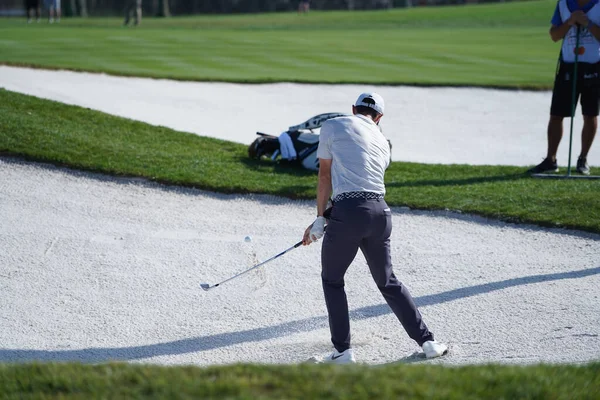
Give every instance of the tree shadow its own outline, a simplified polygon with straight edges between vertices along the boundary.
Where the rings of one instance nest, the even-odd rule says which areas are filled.
[[[0,362],[25,362],[34,361],[57,362],[74,362],[95,363],[111,361],[129,361],[161,356],[202,352],[239,344],[267,340],[328,327],[328,316],[319,316],[284,323],[277,325],[236,332],[229,332],[162,343],[128,347],[91,348],[74,350],[50,350],[0,349]],[[423,296],[414,299],[417,305],[421,307],[439,304],[501,290],[512,287],[566,279],[577,279],[600,274],[600,267],[588,269],[557,273],[535,275],[493,282],[451,290],[435,294]],[[353,320],[361,320],[381,316],[392,312],[386,304],[372,305],[351,311],[350,315]],[[415,362],[422,361],[420,357],[412,355],[405,359],[398,362]]]

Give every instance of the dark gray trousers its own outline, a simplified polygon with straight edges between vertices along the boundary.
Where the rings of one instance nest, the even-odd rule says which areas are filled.
[[[125,19],[124,23],[125,25],[129,24],[132,14],[134,19],[134,24],[137,25],[141,23],[142,13],[142,0],[126,0],[125,9]]]
[[[429,331],[408,290],[394,275],[391,262],[390,239],[392,228],[391,211],[383,199],[346,199],[334,204],[322,244],[322,280],[325,299],[329,317],[329,323],[333,346],[340,352],[350,348],[350,328],[347,298],[344,288],[344,275],[357,254],[359,247],[364,255],[374,280],[386,301],[410,337],[420,345],[429,340],[433,340],[433,334]]]

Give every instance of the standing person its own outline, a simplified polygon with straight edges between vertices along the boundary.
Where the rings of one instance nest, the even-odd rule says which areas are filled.
[[[310,6],[310,0],[300,0],[298,9],[298,13],[305,13],[309,12]]]
[[[60,0],[46,0],[44,1],[46,8],[48,8],[48,18],[49,23],[60,22],[61,14],[61,4]]]
[[[134,25],[138,26],[141,22],[142,16],[142,0],[126,0],[125,15],[125,19],[124,24],[126,27],[129,23],[131,18],[131,14],[134,14]]]
[[[30,23],[33,21],[33,17],[35,16],[36,21],[39,22],[41,17],[41,9],[40,0],[25,0],[25,5],[27,17],[27,22]]]
[[[317,219],[304,231],[303,244],[308,245],[324,236],[321,257],[323,290],[328,313],[332,342],[335,350],[324,362],[341,363],[354,363],[355,359],[350,342],[350,331],[348,307],[344,284],[344,275],[360,249],[364,255],[374,280],[382,294],[410,337],[420,345],[428,358],[438,357],[447,353],[447,346],[436,341],[424,322],[407,288],[398,281],[392,269],[390,242],[392,223],[391,211],[384,200],[385,189],[384,174],[390,163],[390,148],[378,125],[384,113],[384,99],[376,93],[362,93],[352,107],[353,115],[340,117],[326,121],[321,128],[317,155],[320,162],[317,195]],[[324,214],[330,194],[334,198],[326,233],[324,233],[325,219]]]
[[[555,79],[547,133],[548,141],[547,154],[543,162],[528,171],[532,173],[559,172],[556,156],[559,145],[563,135],[563,119],[572,115],[572,100],[573,80],[576,79],[576,91],[575,104],[581,96],[581,104],[583,119],[583,126],[581,140],[581,152],[578,158],[576,170],[582,174],[589,175],[590,171],[587,161],[587,156],[597,131],[600,105],[600,6],[597,0],[559,0],[551,21],[550,36],[554,42],[564,39],[562,45],[559,66]],[[576,51],[578,63],[577,68],[577,77],[573,76]],[[578,34],[580,48],[576,49]]]

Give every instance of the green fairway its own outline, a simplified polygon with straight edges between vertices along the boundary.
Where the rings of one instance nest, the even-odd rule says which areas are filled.
[[[548,34],[549,22],[556,3],[550,0],[486,5],[420,8],[361,12],[312,12],[307,15],[280,13],[252,15],[182,17],[167,19],[146,19],[139,28],[122,28],[120,19],[66,19],[58,25],[26,24],[23,19],[0,19],[0,63],[104,72],[113,74],[195,80],[243,82],[298,82],[451,85],[544,88],[551,87],[559,45],[551,41]]]
[[[73,167],[119,175],[139,176],[166,183],[190,186],[221,192],[236,193],[265,193],[289,197],[314,199],[316,195],[316,174],[305,170],[251,160],[247,157],[247,147],[240,144],[188,134],[104,114],[99,112],[0,90],[0,152],[17,155]],[[530,222],[546,226],[576,228],[600,233],[600,207],[598,182],[586,180],[535,180],[524,174],[526,168],[499,166],[436,165],[394,162],[386,172],[387,200],[390,205],[405,205],[421,209],[447,209],[483,215],[516,222]]]

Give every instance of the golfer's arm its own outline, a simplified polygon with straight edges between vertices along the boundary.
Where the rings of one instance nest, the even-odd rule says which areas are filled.
[[[555,42],[562,40],[565,36],[572,25],[571,25],[567,22],[564,23],[558,26],[552,25],[549,32],[552,39]]]
[[[327,203],[332,191],[331,170],[332,159],[321,159],[320,157],[319,162],[318,184],[317,189],[317,215],[322,217],[327,205]]]

